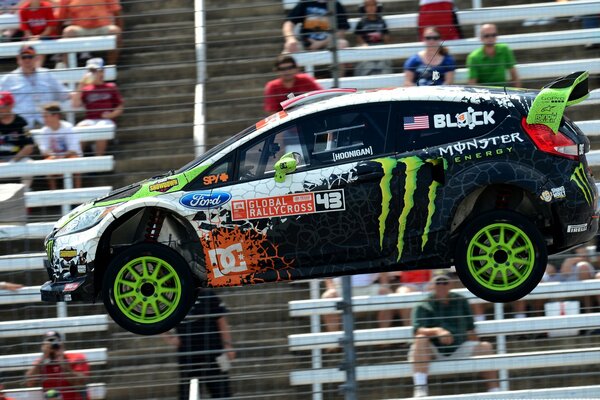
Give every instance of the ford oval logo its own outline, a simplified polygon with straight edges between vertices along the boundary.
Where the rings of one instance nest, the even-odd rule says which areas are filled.
[[[180,204],[188,208],[196,209],[200,209],[215,208],[222,206],[231,200],[231,194],[226,192],[212,191],[214,192],[192,192],[187,194],[180,198]]]

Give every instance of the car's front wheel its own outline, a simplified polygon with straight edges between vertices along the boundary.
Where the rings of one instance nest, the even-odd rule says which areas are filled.
[[[102,296],[106,309],[115,322],[125,329],[136,334],[151,335],[165,332],[176,326],[186,315],[194,301],[195,288],[192,274],[185,260],[176,252],[167,246],[153,243],[145,243],[131,246],[115,257],[108,266],[103,278]]]
[[[547,250],[544,239],[536,226],[524,216],[513,211],[496,210],[481,215],[473,219],[460,233],[457,244],[455,257],[457,274],[465,287],[478,297],[491,302],[509,302],[518,300],[531,292],[541,280],[547,263]]]

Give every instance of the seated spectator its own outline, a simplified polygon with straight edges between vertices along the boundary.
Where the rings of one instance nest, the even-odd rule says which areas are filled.
[[[363,15],[359,21],[354,32],[356,36],[357,45],[362,46],[368,46],[384,44],[389,44],[391,40],[385,20],[381,16],[381,7],[376,0],[365,0],[363,5],[359,8],[359,12]],[[364,76],[382,74],[389,74],[393,73],[391,60],[376,60],[357,63],[354,70],[355,76]]]
[[[277,57],[274,68],[278,72],[279,78],[270,81],[265,85],[264,94],[264,110],[269,113],[273,113],[281,110],[280,102],[287,100],[289,94],[299,95],[308,92],[323,89],[311,75],[299,73],[299,69],[293,57],[289,55],[281,55]]]
[[[52,2],[44,0],[32,0],[21,3],[19,10],[19,14],[21,23],[20,28],[23,32],[23,40],[40,40],[56,38],[56,32],[57,22],[54,14]],[[45,55],[38,55],[38,66],[43,66],[45,61]]]
[[[107,60],[109,64],[113,65],[117,63],[118,59],[119,51],[121,47],[121,36],[123,29],[123,20],[121,17],[121,6],[119,0],[61,0],[60,6],[57,15],[58,19],[67,25],[62,32],[62,36],[66,38],[102,35],[117,35],[117,48],[108,52]]]
[[[467,64],[469,75],[469,84],[501,86],[506,86],[521,87],[521,83],[515,66],[516,62],[513,52],[506,44],[496,43],[497,37],[497,27],[493,24],[484,24],[480,30],[480,38],[483,46],[470,53],[467,58]],[[512,80],[507,83],[506,76],[507,69],[510,74]]]
[[[6,29],[2,28],[1,31],[0,41],[5,42],[9,42],[20,41],[23,36],[23,31],[17,28],[10,28]],[[0,14],[13,14],[18,15],[19,5],[25,0],[0,0]]]
[[[409,58],[404,65],[405,78],[404,82],[404,86],[422,86],[441,85],[445,84],[450,85],[454,83],[454,72],[456,68],[455,60],[449,53],[446,47],[441,46],[441,37],[439,31],[434,27],[428,27],[423,31],[425,32],[424,39],[425,48]]]
[[[44,335],[41,348],[42,352],[42,356],[36,360],[26,373],[27,386],[41,386],[45,392],[52,390],[56,390],[60,392],[64,400],[82,400],[87,399],[85,384],[88,378],[90,368],[84,355],[79,353],[66,353],[62,337],[57,331],[49,331]]]
[[[4,281],[0,282],[0,290],[8,290],[15,291],[23,287],[23,285],[15,283],[7,282],[8,281]],[[1,400],[1,396],[0,399]]]
[[[59,103],[50,103],[45,106],[43,115],[45,124],[36,140],[39,150],[45,160],[53,159],[82,157],[83,155],[78,136],[73,130],[73,125],[66,121],[62,120],[62,112]],[[57,190],[56,176],[48,176],[48,185],[50,190]],[[74,186],[78,188],[82,187],[80,174],[74,174]]]
[[[399,272],[400,285],[396,290],[396,294],[405,294],[423,291],[427,291],[432,274],[432,270],[412,270],[410,271],[403,271]],[[411,324],[411,308],[401,308],[400,313],[404,325],[407,326]]]
[[[443,41],[450,40],[461,39],[463,36],[460,28],[455,10],[455,5],[453,0],[419,0],[418,25],[418,32],[419,40],[423,42],[424,32],[426,27],[436,27]]]
[[[391,294],[391,292],[388,286],[388,275],[384,273],[378,274],[360,274],[351,276],[352,296],[370,296]],[[325,279],[326,290],[320,298],[327,299],[334,298],[342,296],[341,278]],[[339,331],[341,327],[340,321],[342,317],[338,314],[323,315],[323,321],[328,332]],[[379,328],[386,328],[391,326],[392,310],[380,310],[377,315],[378,324]]]
[[[77,88],[72,97],[72,103],[73,107],[78,108],[83,106],[85,109],[85,119],[79,122],[76,126],[92,126],[113,128],[115,124],[114,120],[122,114],[124,109],[122,97],[115,83],[109,83],[104,81],[104,61],[100,58],[94,58],[87,61],[87,65],[88,72],[79,83]],[[106,151],[108,140],[98,140],[95,144],[95,154],[98,156],[104,155]]]
[[[451,293],[450,276],[440,273],[432,278],[432,292],[428,299],[416,306],[413,313],[413,327],[415,335],[415,339],[410,349],[408,357],[413,366],[414,397],[428,397],[428,373],[430,360],[447,360],[462,359],[478,355],[487,355],[493,353],[493,346],[488,342],[480,341],[476,335],[474,322],[468,301],[463,297],[455,293]],[[489,391],[498,391],[498,375],[496,371],[487,371],[481,374],[485,380]]]
[[[34,143],[27,130],[26,132],[27,123],[24,118],[13,112],[14,99],[11,93],[3,90],[0,94],[0,162],[15,162],[30,161],[29,157],[34,151]],[[32,178],[23,178],[21,181],[25,186],[26,192],[31,186]],[[3,184],[10,181],[2,179]]]
[[[36,67],[36,52],[33,46],[25,45],[21,47],[17,58],[18,68],[0,78],[0,90],[11,92],[14,97],[14,112],[24,118],[27,122],[27,127],[30,129],[43,126],[42,109],[43,105],[55,101],[65,101],[69,99],[69,93],[66,87],[56,80],[47,69]]]
[[[293,53],[305,50],[320,50],[327,49],[331,40],[330,33],[330,21],[328,13],[328,4],[327,0],[317,0],[313,1],[302,1],[298,2],[288,15],[282,27],[282,31],[285,41],[283,53]],[[336,1],[337,29],[337,48],[341,49],[349,46],[348,42],[345,38],[345,33],[350,27],[347,18],[347,14],[343,5],[338,1]],[[294,29],[297,24],[301,24],[300,35],[300,41],[296,36]],[[340,64],[340,76],[344,76],[344,68]]]

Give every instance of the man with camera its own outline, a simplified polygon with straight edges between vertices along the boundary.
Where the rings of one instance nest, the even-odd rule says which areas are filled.
[[[55,331],[48,331],[44,336],[41,348],[42,350],[42,356],[34,362],[31,368],[26,372],[27,386],[41,386],[45,392],[51,390],[56,390],[60,392],[64,400],[87,400],[87,395],[85,386],[89,373],[89,365],[83,354],[73,353],[65,353],[65,348],[61,335]]]

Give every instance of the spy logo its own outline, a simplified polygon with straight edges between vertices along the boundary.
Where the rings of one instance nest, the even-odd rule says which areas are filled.
[[[213,272],[216,279],[232,273],[241,273],[247,271],[247,266],[244,258],[242,244],[240,243],[236,243],[224,248],[213,249],[208,251],[210,262],[213,267]]]
[[[493,119],[494,111],[475,111],[472,107],[468,107],[466,112],[459,113],[454,116],[455,121],[452,120],[452,116],[449,114],[435,114],[433,118],[435,128],[460,128],[467,127],[472,130],[477,126],[495,124],[495,120]]]

